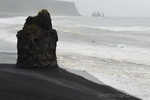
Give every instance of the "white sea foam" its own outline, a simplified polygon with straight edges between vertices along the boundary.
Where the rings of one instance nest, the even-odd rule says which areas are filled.
[[[0,36],[0,40],[9,42],[15,44],[16,44],[17,40],[16,37],[17,31],[19,31],[20,30],[22,26],[25,21],[25,17],[15,17],[13,18],[0,18],[0,31],[1,35]]]
[[[150,31],[150,27],[142,26],[134,26],[132,27],[97,27],[97,28],[106,30],[115,31],[131,31],[129,32],[134,31]]]
[[[104,69],[102,74],[101,72],[88,71],[88,73],[89,73],[105,83],[106,84],[107,84],[116,88],[120,90],[131,94],[144,100],[149,100],[150,97],[149,92],[150,94],[150,89],[149,85],[150,87],[149,81],[150,83],[150,79],[147,78],[150,76],[150,73],[148,71],[144,70],[139,70],[139,72],[131,72],[134,70],[127,70],[127,67],[126,70],[127,71],[116,70],[118,68],[120,68],[116,66],[116,67],[114,71],[113,70],[110,74],[108,71],[104,71]],[[146,82],[149,82],[147,83],[145,83],[145,82],[146,79]],[[143,72],[140,71],[144,71],[144,73]],[[144,74],[146,73],[147,71],[147,74]],[[103,72],[108,72],[106,73]],[[125,67],[127,66],[123,66]],[[139,67],[138,69],[140,69]],[[105,70],[107,70],[106,68]]]
[[[2,33],[0,36],[0,40],[3,41],[5,41],[16,44],[17,40],[15,36],[15,34],[10,34],[9,31],[5,30],[0,30],[0,33]]]
[[[140,31],[140,32],[144,31],[148,31],[149,32],[150,31],[150,27],[146,26],[138,26],[124,27],[109,27],[111,26],[107,27],[103,27],[105,26],[100,27],[94,26],[90,26],[77,24],[77,26],[82,27],[91,28],[105,30],[109,31],[113,31],[124,32],[122,31],[131,32],[136,32]]]
[[[100,46],[84,44],[80,43],[82,44],[67,43],[59,42],[58,46],[60,50],[63,49],[64,51],[77,53],[77,54],[89,56],[102,58],[103,59],[108,59],[113,61],[122,62],[134,63],[137,64],[150,65],[150,49],[133,47],[120,44],[118,46],[114,47]]]
[[[15,17],[13,18],[0,18],[0,23],[3,24],[23,24],[25,21],[26,17]]]
[[[63,65],[68,68],[71,68],[77,70],[81,70],[86,71],[97,78],[105,83],[122,91],[126,92],[135,96],[143,99],[144,100],[149,100],[150,96],[149,94],[150,92],[150,78],[149,80],[150,74],[150,62],[150,50],[148,49],[139,48],[135,47],[131,47],[126,45],[121,44],[113,48],[108,47],[104,46],[98,47],[100,46],[92,46],[88,44],[75,44],[71,43],[59,42],[58,47],[59,54],[63,54],[61,59],[59,59],[62,64]]]
[[[68,17],[62,16],[64,17],[53,17],[53,25],[59,33],[57,33],[61,36],[57,46],[58,58],[60,65],[70,68],[80,70],[84,70],[88,72],[104,82],[105,83],[110,85],[114,87],[127,92],[141,98],[145,100],[149,100],[150,96],[150,78],[149,80],[150,74],[150,46],[149,48],[150,40],[149,36],[150,28],[148,23],[150,20],[148,19],[137,19],[131,22],[127,20],[123,19],[115,20],[113,18],[106,19],[108,18],[101,19],[97,18],[75,17]],[[17,41],[16,37],[17,31],[22,28],[25,21],[25,17],[17,17],[15,18],[0,18],[0,34],[1,32],[0,39],[0,51],[3,51],[3,47],[5,47],[7,51],[12,51],[7,50],[7,46],[2,46],[5,40],[11,44],[15,45]],[[12,62],[15,57],[9,60]],[[11,58],[9,55],[6,59]],[[136,32],[140,32],[137,35]]]

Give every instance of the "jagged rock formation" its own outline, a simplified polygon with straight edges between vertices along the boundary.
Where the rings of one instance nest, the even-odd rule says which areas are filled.
[[[101,17],[101,13],[99,12],[95,13],[97,12],[93,12],[91,16],[94,17]]]
[[[57,63],[56,52],[56,46],[58,39],[57,33],[56,30],[52,29],[51,19],[50,15],[47,10],[43,9],[45,10],[40,11],[37,16],[33,17],[29,17],[27,18],[24,26],[23,29],[18,32],[17,36],[18,40],[17,45],[18,54],[17,63],[16,65],[19,67],[31,67],[35,68],[40,67],[44,67],[53,68],[58,67]]]
[[[51,14],[51,15],[55,15],[72,16],[80,16],[80,15],[74,3],[75,2],[71,2],[56,0],[0,0],[0,15],[9,15],[7,16],[15,15],[13,16],[20,15],[29,15],[27,14],[33,15],[38,11],[44,8],[49,10]]]

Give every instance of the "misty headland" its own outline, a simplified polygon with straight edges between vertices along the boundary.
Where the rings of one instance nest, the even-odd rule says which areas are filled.
[[[80,16],[80,15],[74,3],[74,2],[61,1],[57,0],[10,0],[12,1],[8,0],[0,0],[0,15],[7,16],[21,16],[30,15],[34,15],[40,10],[44,8],[44,9],[48,9],[51,13],[51,15],[56,16],[56,15],[59,16],[57,15],[66,16]]]

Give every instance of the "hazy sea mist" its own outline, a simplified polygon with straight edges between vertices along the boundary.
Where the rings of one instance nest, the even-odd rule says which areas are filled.
[[[150,96],[150,53],[150,18],[145,17],[140,17],[136,18],[132,17],[105,17],[101,18],[97,17],[76,17],[56,16],[52,16],[53,28],[57,30],[59,38],[59,41],[57,47],[57,54],[58,60],[60,67],[69,68],[77,70],[81,70],[86,71],[105,83],[111,86],[124,91],[133,95],[141,98],[145,100],[149,100]],[[21,30],[25,21],[26,17],[14,17],[12,18],[0,18],[0,47],[1,63],[15,63],[16,57],[16,45],[17,41],[16,36],[17,31]]]

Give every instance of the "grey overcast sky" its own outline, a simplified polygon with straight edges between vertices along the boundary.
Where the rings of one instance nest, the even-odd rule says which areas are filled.
[[[133,16],[133,17],[135,16],[142,17],[140,16],[145,17],[150,17],[150,0],[61,0],[64,1],[70,1],[75,2],[77,8],[80,14],[84,15],[85,16],[90,16],[94,10],[95,11],[104,12],[106,16]]]

